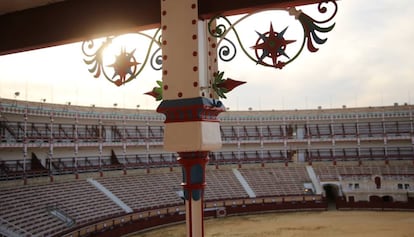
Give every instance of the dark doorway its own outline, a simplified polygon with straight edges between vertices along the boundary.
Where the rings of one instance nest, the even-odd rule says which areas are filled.
[[[394,197],[390,196],[386,195],[388,196],[383,196],[382,198],[383,202],[393,202],[393,198]]]
[[[377,176],[376,178],[375,176],[375,180],[376,188],[379,189],[381,188],[381,177]]]
[[[323,186],[325,192],[325,196],[328,203],[328,209],[334,209],[336,206],[336,201],[339,195],[339,189],[337,185],[333,184],[327,184]]]
[[[369,199],[369,201],[372,203],[378,203],[382,202],[382,198],[378,196],[372,195],[374,196],[370,196]]]

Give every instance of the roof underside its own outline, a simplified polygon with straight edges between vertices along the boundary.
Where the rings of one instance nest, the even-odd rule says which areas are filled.
[[[158,27],[160,23],[160,0],[44,0],[24,0],[20,1],[10,0],[1,0],[0,5],[0,55],[2,55],[81,41],[99,37]],[[284,7],[304,5],[321,2],[318,0],[202,0],[198,0],[200,18],[207,19],[217,14],[230,15],[246,13],[267,7]]]

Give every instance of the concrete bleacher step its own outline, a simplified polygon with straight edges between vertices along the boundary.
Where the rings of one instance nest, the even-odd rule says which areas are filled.
[[[133,211],[133,209],[131,208],[120,199],[114,194],[109,190],[106,188],[96,180],[90,178],[86,180],[100,191],[103,193],[111,200],[121,208],[127,213],[132,213]]]
[[[11,223],[0,217],[0,236],[16,237],[25,236],[31,236],[31,233],[23,229],[18,226]]]
[[[322,187],[319,181],[313,168],[313,167],[308,165],[306,168],[308,174],[312,182],[315,189],[316,194],[322,194]]]
[[[232,169],[233,172],[237,179],[240,183],[250,198],[255,198],[256,196],[256,195],[243,176],[237,169]]]

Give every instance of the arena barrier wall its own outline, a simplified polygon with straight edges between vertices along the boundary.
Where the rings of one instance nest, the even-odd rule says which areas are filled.
[[[380,199],[379,200],[361,201],[356,202],[350,201],[346,201],[346,199],[342,197],[338,197],[336,201],[336,208],[339,210],[350,210],[367,209],[372,210],[391,211],[396,210],[394,211],[408,210],[413,211],[414,209],[414,198],[409,198],[407,202],[392,202],[384,201]]]
[[[76,227],[66,232],[56,234],[55,236],[74,237],[94,236],[105,237],[111,237],[120,236],[136,232],[142,232],[184,222],[185,220],[185,206],[172,206],[168,207],[137,211],[130,214],[117,216],[85,225]],[[267,197],[251,199],[218,200],[205,202],[204,218],[222,218],[226,216],[283,211],[320,211],[327,210],[327,202],[321,196],[315,195],[307,196],[287,196]]]

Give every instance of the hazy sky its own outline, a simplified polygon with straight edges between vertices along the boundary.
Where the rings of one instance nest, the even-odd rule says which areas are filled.
[[[326,108],[346,106],[351,107],[391,105],[395,102],[402,104],[406,102],[412,104],[414,97],[414,26],[414,0],[343,0],[338,2],[338,13],[334,20],[336,26],[330,33],[321,34],[322,38],[327,37],[328,41],[315,53],[304,51],[301,56],[282,70],[258,66],[240,52],[232,62],[219,62],[221,70],[225,72],[225,77],[248,82],[228,94],[228,98],[222,102],[232,110],[246,110],[250,107],[255,110],[316,108],[320,106]],[[159,105],[153,98],[142,94],[155,87],[155,81],[161,79],[161,74],[147,66],[138,78],[124,86],[117,87],[103,78],[96,79],[88,71],[88,66],[83,63],[83,56],[80,43],[4,56],[0,56],[0,98],[15,98],[15,92],[20,91],[19,100],[40,101],[45,98],[47,102],[58,103],[66,103],[112,107],[115,102],[120,107],[137,108],[154,109]],[[295,48],[301,41],[302,36],[297,37],[295,22],[286,21],[273,13],[253,16],[241,26],[245,47],[250,50],[258,36],[255,31],[262,32],[268,31],[271,20],[275,31],[279,32],[289,25],[285,38],[299,40],[290,47]],[[311,14],[317,19],[322,16]],[[288,56],[295,54],[287,51]],[[130,47],[140,48],[141,45]]]

